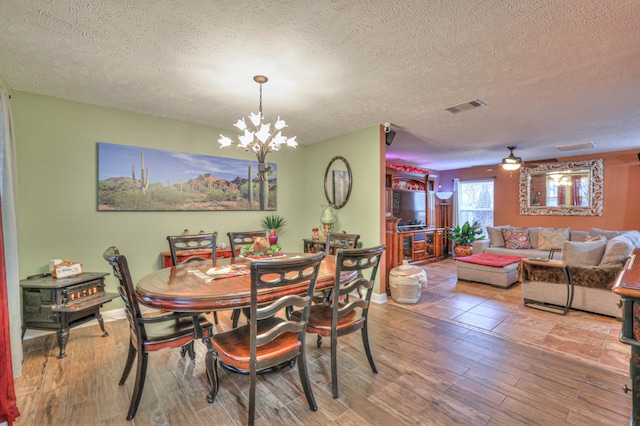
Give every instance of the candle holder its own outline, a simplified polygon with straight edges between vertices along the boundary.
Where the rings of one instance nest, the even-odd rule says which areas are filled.
[[[333,230],[336,219],[335,215],[331,206],[329,205],[322,205],[321,208],[322,211],[320,221],[323,227],[324,238],[325,240],[328,238],[328,234]]]

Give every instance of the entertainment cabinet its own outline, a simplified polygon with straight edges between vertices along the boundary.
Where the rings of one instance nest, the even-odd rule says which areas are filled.
[[[444,259],[443,241],[445,232],[444,228],[436,228],[435,224],[433,187],[435,182],[429,179],[428,171],[406,166],[388,163],[386,171],[386,271],[387,277],[390,270],[406,261],[411,264],[424,264]],[[400,215],[402,202],[397,195],[406,195],[411,192],[420,193],[421,197],[415,197],[415,200],[421,200],[417,209],[421,211],[420,220],[408,220]],[[386,290],[389,294],[389,285]]]

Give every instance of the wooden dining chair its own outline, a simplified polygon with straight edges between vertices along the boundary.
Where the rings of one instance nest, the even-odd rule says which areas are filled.
[[[249,372],[249,424],[253,425],[255,420],[257,372],[270,368],[277,367],[287,362],[297,362],[300,380],[310,409],[316,411],[317,407],[309,380],[306,361],[306,323],[319,269],[324,253],[318,253],[281,260],[251,261],[251,282],[250,323],[215,335],[210,340],[214,351],[218,355],[214,358],[213,375],[213,399],[219,387],[218,370],[218,360],[235,369]],[[279,289],[306,282],[304,295],[295,295],[283,290],[281,296],[266,305],[258,296],[260,290],[266,289],[271,293],[281,291]],[[290,306],[302,310],[296,319],[288,320],[283,311]]]
[[[184,356],[187,351],[191,359],[195,360],[195,353],[193,343],[197,337],[206,338],[212,335],[212,324],[208,322],[204,316],[191,313],[156,313],[151,316],[143,316],[138,303],[133,282],[125,256],[121,255],[116,247],[110,247],[103,254],[104,259],[112,266],[114,274],[119,281],[118,290],[125,304],[125,313],[130,325],[130,342],[127,360],[118,385],[124,385],[132,368],[134,360],[137,356],[136,379],[126,420],[132,420],[136,414],[144,386],[148,360],[148,353],[166,348],[182,348],[180,355]]]
[[[216,251],[217,243],[217,232],[211,233],[191,235],[168,236],[166,237],[169,244],[171,257],[173,266],[198,261],[209,260],[208,258],[200,256],[203,250],[211,250],[211,261],[215,262],[217,255]],[[213,314],[215,324],[219,323],[216,310]]]
[[[254,237],[267,237],[266,231],[236,231],[232,232],[227,233],[229,240],[231,252],[233,257],[236,257],[239,253],[242,246],[249,244],[254,244]]]
[[[325,243],[325,254],[328,255],[332,252],[331,248],[334,247],[333,254],[339,248],[345,248],[349,249],[353,248],[357,248],[358,242],[360,235],[358,234],[334,233],[328,233]],[[314,296],[314,303],[328,303],[331,292],[331,289],[324,289],[326,290],[318,291]]]
[[[233,231],[227,233],[230,245],[230,248],[233,258],[237,257],[240,253],[242,247],[245,245],[254,243],[254,237],[258,238],[267,236],[266,231]],[[232,314],[232,327],[235,328],[238,326],[241,310],[239,309],[235,309]]]
[[[357,248],[360,235],[358,234],[336,233],[328,233],[326,242],[325,247],[325,254],[329,255],[332,245],[336,250],[339,248],[350,249]]]
[[[337,249],[334,283],[329,303],[315,304],[311,306],[309,318],[307,324],[307,332],[318,334],[318,348],[322,343],[322,336],[329,336],[331,340],[331,358],[332,392],[334,398],[338,398],[337,355],[338,337],[360,330],[366,355],[373,372],[378,373],[371,349],[368,334],[368,313],[370,301],[380,260],[386,246],[382,245],[376,247],[357,249]],[[358,277],[344,285],[340,285],[340,274],[350,271],[358,272]],[[300,312],[295,311],[293,317],[301,316]]]
[[[207,258],[198,254],[204,250],[211,250],[211,259],[215,261],[216,259],[217,236],[217,232],[212,233],[191,235],[167,236],[167,240],[169,244],[172,261],[174,266],[183,263],[187,260],[194,258],[194,260],[207,260]],[[184,259],[185,256],[189,256],[188,258]],[[182,258],[182,263],[179,259]]]

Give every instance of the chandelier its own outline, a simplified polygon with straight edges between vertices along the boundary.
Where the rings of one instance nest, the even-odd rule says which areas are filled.
[[[510,170],[511,171],[516,170],[520,168],[523,160],[519,157],[515,157],[512,151],[518,147],[514,146],[509,146],[508,148],[510,151],[510,155],[502,160],[501,166],[506,170]]]
[[[234,126],[244,133],[238,137],[237,142],[221,134],[218,140],[221,148],[230,146],[233,144],[237,145],[237,149],[243,148],[247,151],[252,151],[258,157],[258,178],[260,185],[260,210],[264,210],[264,183],[266,179],[266,171],[265,160],[268,153],[272,151],[278,151],[283,146],[288,146],[294,148],[297,146],[296,137],[288,138],[282,134],[281,129],[288,127],[285,121],[281,120],[279,116],[274,125],[263,122],[264,118],[262,110],[262,85],[268,81],[267,76],[257,75],[252,78],[260,85],[259,106],[259,112],[256,114],[252,113],[248,116],[252,129],[248,127],[244,117],[237,121]]]

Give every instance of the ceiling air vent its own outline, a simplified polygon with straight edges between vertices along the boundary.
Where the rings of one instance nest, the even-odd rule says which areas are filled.
[[[593,142],[589,141],[590,142],[587,142],[575,144],[556,146],[555,148],[561,151],[568,151],[581,150],[595,148],[595,144]]]
[[[470,101],[466,102],[446,108],[444,109],[454,114],[467,111],[487,105],[479,99],[477,99]]]

